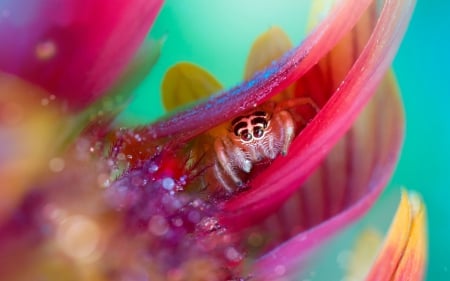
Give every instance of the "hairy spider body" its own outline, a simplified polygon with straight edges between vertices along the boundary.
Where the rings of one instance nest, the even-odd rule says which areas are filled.
[[[217,157],[214,169],[216,177],[223,186],[230,192],[234,190],[225,177],[229,177],[236,186],[240,187],[244,184],[239,176],[239,170],[249,174],[254,164],[267,159],[272,160],[276,158],[279,154],[285,155],[293,139],[295,132],[295,126],[294,121],[290,113],[284,110],[271,115],[267,111],[258,110],[248,115],[235,118],[231,123],[231,129],[225,137],[215,139],[214,149]]]
[[[292,114],[287,108],[308,104],[312,106],[317,112],[318,108],[310,98],[297,98],[278,105],[271,102],[260,108],[255,110],[247,115],[240,116],[232,120],[226,135],[216,138],[214,144],[215,159],[214,168],[214,173],[216,178],[223,187],[229,192],[233,192],[236,188],[243,187],[244,184],[241,176],[250,173],[255,164],[268,160],[273,160],[279,155],[286,155],[289,147],[295,135],[296,123]]]

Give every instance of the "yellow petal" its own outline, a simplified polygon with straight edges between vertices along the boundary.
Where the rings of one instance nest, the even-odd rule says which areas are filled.
[[[425,207],[422,201],[418,195],[414,193],[408,194],[403,190],[400,203],[383,246],[366,280],[388,280],[392,281],[399,280],[422,280],[426,263],[427,245],[427,241],[425,211]]]
[[[251,49],[247,60],[244,77],[246,80],[250,78],[257,72],[262,70],[268,66],[274,61],[278,59],[288,51],[292,48],[292,44],[288,36],[281,28],[277,27],[273,27],[258,37],[255,41]]]
[[[423,279],[427,256],[427,242],[426,219],[425,209],[420,197],[416,194],[410,194],[410,200],[412,205],[413,219],[411,226],[411,230],[408,242],[399,265],[392,280],[418,280]]]
[[[0,73],[0,200],[0,223],[15,206],[32,182],[39,174],[43,170],[49,171],[53,168],[60,169],[62,163],[55,158],[51,161],[50,156],[54,147],[54,140],[60,127],[62,118],[57,109],[55,97],[15,77]]]
[[[209,96],[221,90],[222,86],[211,74],[202,68],[192,63],[182,62],[171,67],[166,73],[162,83],[162,94],[163,104],[166,110],[169,111]]]

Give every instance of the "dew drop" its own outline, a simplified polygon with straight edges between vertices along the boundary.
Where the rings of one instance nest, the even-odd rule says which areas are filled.
[[[153,163],[149,166],[148,170],[150,173],[154,173],[158,171],[159,169],[158,165],[157,165],[154,163]]]
[[[237,262],[241,260],[242,259],[242,255],[233,247],[229,247],[225,249],[225,257],[229,260],[233,262]]]
[[[41,101],[41,105],[43,106],[47,106],[50,102],[50,100],[46,98],[42,98]]]
[[[177,227],[182,227],[183,225],[183,220],[180,218],[173,218],[172,220],[172,224]]]
[[[57,242],[60,249],[67,255],[77,260],[81,261],[90,262],[97,258],[99,254],[99,245],[101,233],[100,229],[97,223],[88,217],[79,215],[71,216],[63,220],[59,226],[57,236]]]
[[[57,47],[56,49],[56,44],[52,41],[51,40],[47,40],[39,43],[36,45],[35,52],[36,57],[40,60],[48,60],[54,57],[56,53]]]
[[[163,216],[159,215],[154,215],[150,220],[149,225],[149,229],[151,233],[157,236],[162,236],[166,234],[168,232],[169,228],[166,220]]]
[[[101,187],[106,187],[110,186],[111,182],[110,181],[109,175],[105,173],[100,173],[97,177],[97,184]]]
[[[65,167],[65,163],[64,159],[60,158],[54,158],[49,161],[49,169],[53,172],[58,173],[56,172],[61,172],[64,168]]]
[[[171,191],[173,190],[175,186],[175,182],[172,178],[168,177],[167,177],[162,180],[162,185],[164,189]]]
[[[219,226],[217,218],[211,217],[204,217],[200,222],[198,226],[202,231],[209,232],[213,231],[219,228]]]
[[[135,134],[134,137],[138,142],[141,142],[142,140],[141,136],[139,134]]]
[[[277,265],[274,269],[275,273],[280,276],[285,274],[286,273],[286,269],[285,266],[281,265]]]
[[[188,219],[193,223],[198,223],[200,221],[201,217],[200,213],[197,211],[190,211],[188,215]]]

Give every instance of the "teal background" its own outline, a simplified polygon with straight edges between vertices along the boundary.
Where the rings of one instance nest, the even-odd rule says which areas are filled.
[[[400,186],[419,191],[423,196],[428,209],[429,227],[429,263],[427,280],[450,280],[450,192],[448,176],[450,172],[449,160],[450,156],[450,81],[448,68],[450,63],[450,23],[449,16],[450,1],[440,0],[419,0],[409,29],[394,62],[394,66],[403,96],[407,119],[407,130],[403,153],[398,167],[390,186],[396,189]],[[169,66],[176,62],[186,60],[202,65],[212,73],[227,87],[234,85],[241,80],[247,55],[253,40],[272,25],[279,25],[288,33],[294,44],[300,43],[308,16],[307,0],[293,0],[271,1],[251,0],[243,1],[237,0],[217,1],[195,0],[169,0],[161,12],[151,32],[151,38],[165,38],[165,43],[160,60],[138,90],[136,96],[129,109],[121,118],[138,123],[149,122],[162,115],[163,111],[160,101],[160,87],[162,76]]]
[[[450,51],[450,18],[449,13],[450,1],[442,0],[419,0],[410,26],[394,63],[395,68],[403,96],[406,111],[407,123],[407,132],[402,157],[392,182],[392,186],[404,185],[409,189],[419,190],[427,204],[429,224],[429,264],[427,280],[450,280],[450,132],[450,81],[449,77]]]

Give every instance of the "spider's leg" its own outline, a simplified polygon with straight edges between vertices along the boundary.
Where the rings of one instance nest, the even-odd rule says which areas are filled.
[[[286,155],[289,147],[295,135],[295,124],[292,116],[289,112],[284,110],[285,111],[280,111],[277,115],[277,120],[278,118],[280,123],[281,121],[281,125],[283,129],[283,142],[281,150],[281,154],[284,156]]]
[[[308,97],[296,97],[298,98],[294,98],[286,100],[278,104],[278,108],[282,110],[290,109],[304,105],[310,105],[317,113],[318,111],[319,113],[320,109],[317,105],[312,98]]]
[[[223,173],[222,168],[221,168],[219,163],[217,161],[214,165],[214,174],[216,178],[223,188],[225,188],[226,191],[230,193],[234,192],[234,188],[230,186],[227,182],[226,177]]]
[[[218,160],[225,173],[229,175],[233,181],[234,182],[239,186],[243,185],[242,184],[242,181],[238,176],[234,170],[234,166],[232,162],[233,159],[229,159],[229,158],[227,154],[225,150],[230,148],[228,144],[227,146],[229,147],[224,147],[227,145],[223,142],[227,142],[226,138],[219,138],[215,140],[214,146],[215,152]]]
[[[251,171],[252,167],[252,163],[248,158],[246,154],[241,148],[236,146],[237,147],[232,148],[233,150],[233,162],[237,163],[237,166],[245,172],[248,173]]]

